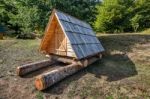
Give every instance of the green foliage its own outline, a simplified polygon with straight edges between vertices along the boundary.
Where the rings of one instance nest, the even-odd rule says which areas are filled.
[[[42,30],[43,32],[48,21],[48,19],[53,8],[63,11],[72,15],[78,18],[86,21],[91,23],[94,22],[95,18],[95,12],[96,8],[95,6],[97,2],[94,0],[54,0],[2,0],[4,1],[0,1],[0,8],[1,6],[0,13],[0,22],[3,23],[11,28],[16,31],[17,34],[26,34],[30,33],[35,32],[41,33]]]
[[[139,22],[142,16],[137,14],[130,20],[131,22],[131,24],[134,30],[134,32],[137,32],[137,30],[139,27]]]
[[[1,0],[0,3],[0,25],[10,25],[8,21],[10,20],[9,15],[11,13],[15,13],[15,10],[10,1],[12,0],[5,1],[7,0]]]
[[[92,0],[52,0],[52,6],[57,9],[59,9],[65,12],[70,14],[71,15],[76,17],[80,19],[88,22],[92,24],[95,19],[96,11],[96,6],[94,5],[98,4],[98,1]]]
[[[132,8],[133,10],[131,14],[133,14],[131,18],[131,24],[133,24],[132,27],[133,27],[133,28],[135,32],[135,27],[137,28],[137,30],[143,30],[147,28],[150,28],[150,0],[137,0],[134,2],[134,6]],[[137,25],[138,25],[138,28],[135,26],[134,26],[134,24]]]
[[[97,31],[102,32],[107,32],[111,33],[118,32],[135,32],[141,30],[145,28],[149,28],[150,26],[150,0],[112,0],[104,0],[102,4],[97,7],[98,9],[98,13],[97,18],[94,25]]]
[[[103,0],[100,4],[99,0],[49,0],[1,0],[0,3],[0,24],[4,25],[15,31],[16,34],[20,34],[22,35],[27,34],[31,34],[34,32],[40,34],[42,34],[45,28],[49,18],[51,12],[53,8],[60,10],[78,18],[87,22],[94,26],[97,31],[102,32],[116,33],[123,32],[133,32],[141,31],[147,28],[150,28],[150,0]]]
[[[10,9],[9,13],[8,11],[6,12],[9,19],[8,18],[7,23],[9,23],[10,27],[11,28],[15,30],[17,34],[18,33],[24,34],[34,32],[37,28],[37,32],[39,30],[44,30],[45,25],[49,17],[48,18],[50,11],[49,13],[50,7],[49,8],[50,4],[50,3],[47,4],[45,0],[45,2],[41,0],[24,0],[26,1],[22,0],[17,0],[19,1],[13,0],[4,0],[4,3],[7,4],[6,7],[10,6],[14,9],[12,10]],[[5,9],[5,7],[2,8]],[[2,19],[5,20],[5,18]]]
[[[104,0],[104,2],[102,3],[103,4],[97,7],[98,8],[98,12],[97,19],[95,23],[95,27],[98,31],[103,32],[123,32],[125,28],[129,22],[127,19],[128,19],[128,17],[130,10],[130,6],[131,6],[133,1],[129,0],[112,0],[114,1],[110,0],[112,1],[108,0]]]
[[[43,94],[40,92],[38,92],[36,96],[37,99],[44,99]]]

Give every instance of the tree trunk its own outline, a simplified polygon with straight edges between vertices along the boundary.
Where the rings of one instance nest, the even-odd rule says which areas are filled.
[[[49,60],[43,60],[43,61],[32,63],[21,66],[17,67],[17,71],[16,69],[17,75],[22,76],[33,71],[35,71],[41,68],[43,68],[53,64],[55,62],[53,62]]]

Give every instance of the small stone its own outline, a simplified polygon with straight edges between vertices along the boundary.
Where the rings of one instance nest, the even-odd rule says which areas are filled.
[[[0,59],[0,64],[3,63],[3,60]]]
[[[14,80],[17,81],[16,77]]]
[[[8,71],[7,74],[11,76],[15,76],[15,75],[12,71]]]

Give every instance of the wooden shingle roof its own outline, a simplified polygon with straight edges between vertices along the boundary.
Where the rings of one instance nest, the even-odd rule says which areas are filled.
[[[76,55],[78,59],[81,59],[89,56],[94,55],[96,54],[104,51],[104,49],[101,43],[97,38],[94,31],[92,29],[90,25],[85,22],[82,21],[76,18],[62,12],[57,10],[54,11],[65,34],[69,40],[72,48]]]

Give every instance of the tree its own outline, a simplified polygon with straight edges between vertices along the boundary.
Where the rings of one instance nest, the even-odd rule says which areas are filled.
[[[104,0],[102,4],[97,7],[98,8],[98,12],[97,19],[94,25],[97,31],[104,32],[112,32],[110,33],[119,32],[135,32],[148,28],[150,28],[150,0],[112,0]]]
[[[92,24],[95,20],[96,19],[95,15],[96,17],[96,5],[101,2],[97,0],[52,0],[52,7],[58,9],[67,13],[80,19],[90,23]]]
[[[132,27],[136,33],[137,30],[142,30],[146,28],[150,28],[150,0],[136,0],[134,3],[133,7],[131,8],[133,9],[131,15],[132,13],[132,16],[130,20],[132,25]]]
[[[129,25],[129,19],[130,7],[132,6],[133,2],[133,0],[104,0],[102,4],[97,7],[98,8],[98,12],[97,19],[95,22],[95,27],[97,31],[102,32],[112,32],[110,33],[118,32],[122,32],[126,30],[126,28],[131,28],[127,25]]]
[[[49,19],[47,18],[44,19],[43,16],[46,16],[47,12],[48,14],[49,9],[47,10],[44,9],[47,7],[42,1],[38,0],[34,1],[36,0],[18,0],[20,1],[11,0],[11,3],[12,5],[15,9],[15,13],[13,12],[9,13],[9,18],[10,18],[9,22],[12,26],[13,27],[17,28],[19,29],[21,33],[29,33],[34,32],[37,27],[39,30],[43,30],[43,29],[45,25],[45,20]],[[43,8],[41,9],[40,7],[42,6]],[[16,32],[18,31],[17,29]],[[46,15],[45,13],[46,11]]]
[[[137,14],[130,20],[131,22],[132,27],[134,30],[134,32],[138,32],[137,31],[139,27],[139,22],[142,16]]]
[[[91,23],[95,20],[95,6],[97,3],[97,1],[93,0],[3,0],[2,5],[3,8],[4,9],[0,10],[0,14],[2,12],[0,15],[1,18],[3,22],[4,20],[5,25],[8,25],[5,23],[8,23],[17,33],[21,32],[22,33],[30,33],[35,31],[36,30],[37,32],[44,31],[44,29],[48,21],[49,16],[53,8],[63,11],[72,15],[82,20],[84,20]],[[8,8],[10,9],[7,9]]]
[[[14,12],[14,8],[11,4],[10,2],[9,4],[10,0],[8,0],[6,3],[6,0],[1,0],[0,3],[0,23],[3,24],[8,24],[8,22],[10,18],[9,19],[9,14],[10,12]]]

